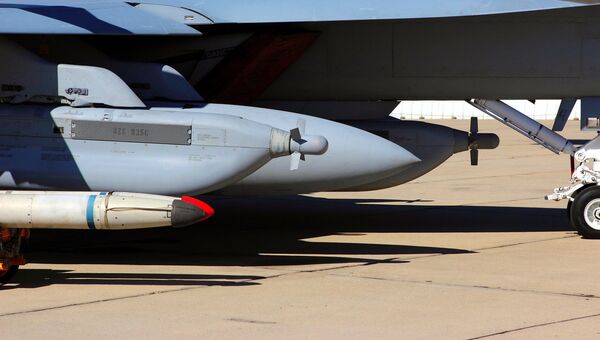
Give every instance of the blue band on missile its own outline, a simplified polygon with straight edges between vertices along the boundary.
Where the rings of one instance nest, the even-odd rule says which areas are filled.
[[[86,211],[86,216],[88,228],[91,230],[95,230],[94,218],[93,214],[94,210],[94,204],[96,197],[96,195],[91,195],[88,197],[88,201]]]

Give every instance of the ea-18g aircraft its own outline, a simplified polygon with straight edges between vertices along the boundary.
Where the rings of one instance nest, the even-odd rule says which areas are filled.
[[[579,148],[560,134],[578,98],[582,101],[582,129],[600,131],[600,8],[599,1],[522,0],[227,0],[84,0],[0,1],[0,190],[0,284],[7,282],[24,262],[21,246],[32,228],[107,229],[108,230],[190,225],[213,216],[213,208],[194,197],[203,194],[244,195],[300,194],[321,191],[367,191],[400,185],[428,173],[457,152],[470,151],[472,165],[478,164],[478,149],[493,149],[500,143],[496,134],[479,133],[475,119],[469,132],[437,125],[388,118],[398,100],[464,100],[555,153],[569,153],[576,164],[570,184],[556,190],[546,198],[557,200],[568,199],[571,223],[585,237],[600,238],[600,141],[597,137]],[[562,99],[552,131],[504,103],[504,99]]]

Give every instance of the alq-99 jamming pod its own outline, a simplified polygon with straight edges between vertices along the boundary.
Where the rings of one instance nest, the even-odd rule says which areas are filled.
[[[182,227],[203,221],[213,216],[214,212],[213,208],[204,202],[194,198],[185,196],[181,198],[146,194],[119,192],[66,192],[44,191],[0,191],[0,228],[21,229],[81,229],[104,230],[118,230],[152,228],[169,226]]]
[[[188,108],[162,107],[173,103],[149,103],[157,107],[152,109],[158,112],[165,110],[198,115],[211,113],[236,115],[248,120],[269,125],[284,131],[296,130],[303,137],[293,136],[289,152],[291,156],[274,159],[256,171],[239,181],[219,189],[219,193],[229,195],[269,195],[298,194],[322,191],[333,191],[361,185],[389,177],[422,160],[397,144],[373,134],[354,127],[311,116],[284,111],[244,106],[217,104],[201,104]],[[328,139],[318,138],[320,134],[324,135]],[[301,157],[305,155],[320,155],[313,157]],[[300,145],[295,140],[306,141]],[[290,168],[298,170],[289,172]]]
[[[284,130],[231,115],[205,112],[175,112],[139,109],[77,108],[34,105],[0,105],[0,116],[6,124],[0,124],[0,167],[3,171],[0,177],[0,187],[4,189],[17,189],[89,191],[116,191],[139,192],[170,196],[196,195],[217,190],[243,179],[275,158],[292,155],[323,154],[328,148],[327,139],[321,136],[305,136],[294,129]],[[291,167],[288,159],[287,171]]]

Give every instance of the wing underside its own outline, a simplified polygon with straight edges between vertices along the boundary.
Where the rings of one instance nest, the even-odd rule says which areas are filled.
[[[88,34],[117,35],[197,35],[198,31],[192,28],[185,22],[186,18],[193,24],[199,23],[195,20],[195,14],[183,9],[166,6],[160,6],[168,9],[164,11],[154,11],[155,6],[138,6],[121,1],[66,1],[45,1],[41,4],[35,1],[0,1],[0,34],[69,34],[84,35]]]
[[[292,1],[270,0],[228,0],[225,6],[222,0],[207,0],[203,1],[185,0],[170,0],[169,5],[179,7],[190,8],[208,17],[215,23],[272,23],[346,21],[359,20],[402,20],[489,15],[549,10],[584,6],[600,3],[596,0],[573,1],[569,0],[421,0],[405,0],[401,1],[393,0],[298,0]],[[156,4],[161,0],[137,0],[141,3]]]
[[[600,3],[594,0],[432,0],[410,1],[371,0],[333,0],[329,1],[313,0],[284,1],[278,0],[228,0],[225,6],[221,0],[196,1],[192,0],[139,0],[131,3],[119,0],[49,0],[42,3],[31,0],[0,1],[0,34],[51,34],[156,35],[199,35],[198,31],[190,26],[218,23],[269,23],[369,20],[414,19],[469,16],[548,10],[590,5]]]

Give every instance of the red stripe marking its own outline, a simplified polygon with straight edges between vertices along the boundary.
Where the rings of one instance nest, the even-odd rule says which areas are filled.
[[[229,54],[197,84],[196,90],[208,101],[231,104],[250,104],[260,97],[288,68],[297,61],[319,36],[318,32],[266,33],[255,34]]]
[[[185,202],[193,205],[199,208],[205,212],[205,217],[199,221],[203,221],[207,219],[212,217],[215,213],[215,210],[211,206],[204,202],[195,198],[187,196],[184,196],[180,199]]]

